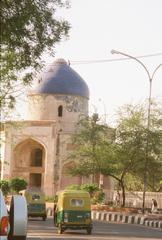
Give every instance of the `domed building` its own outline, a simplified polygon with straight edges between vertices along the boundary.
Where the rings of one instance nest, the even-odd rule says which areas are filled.
[[[2,149],[3,160],[2,163],[1,178],[3,179],[15,177],[23,177],[28,183],[28,187],[39,187],[43,189],[47,195],[54,195],[58,190],[63,189],[68,185],[73,184],[81,184],[91,181],[88,178],[74,177],[67,175],[66,170],[74,162],[67,160],[67,156],[74,147],[71,142],[71,137],[74,133],[78,121],[81,116],[88,116],[89,89],[86,83],[67,63],[64,59],[57,59],[50,67],[49,69],[40,76],[35,86],[28,94],[28,106],[27,117],[25,121],[14,123],[6,123],[4,134],[5,143]],[[108,181],[106,188],[110,188],[112,184]]]

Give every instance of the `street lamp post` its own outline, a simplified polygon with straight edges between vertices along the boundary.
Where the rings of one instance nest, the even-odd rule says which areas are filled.
[[[149,81],[149,90],[148,107],[147,124],[147,137],[145,159],[145,168],[144,177],[143,194],[143,202],[142,206],[143,212],[144,214],[145,206],[145,196],[147,185],[147,171],[148,165],[149,151],[148,147],[149,143],[149,137],[150,123],[150,119],[151,103],[152,85],[152,83],[154,76],[157,71],[162,65],[162,63],[157,66],[151,75],[149,71],[142,61],[141,61],[135,57],[125,53],[119,51],[113,50],[110,52],[113,54],[119,54],[125,56],[138,62],[145,70],[147,74]]]

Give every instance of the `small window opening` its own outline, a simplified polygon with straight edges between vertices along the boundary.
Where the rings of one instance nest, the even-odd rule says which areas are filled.
[[[63,106],[61,104],[58,108],[58,116],[61,117],[62,117],[63,113]]]

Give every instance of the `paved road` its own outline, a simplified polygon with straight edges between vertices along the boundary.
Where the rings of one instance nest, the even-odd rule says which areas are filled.
[[[158,240],[162,239],[162,229],[157,229],[145,227],[140,225],[112,223],[102,222],[94,222],[94,226],[93,228],[92,235],[88,235],[87,236],[86,231],[81,230],[75,231],[69,230],[65,231],[62,235],[57,234],[57,229],[53,226],[53,222],[52,218],[48,218],[44,223],[42,220],[36,219],[31,219],[29,220],[28,229],[28,240],[56,240],[60,239],[65,240],[129,240]]]

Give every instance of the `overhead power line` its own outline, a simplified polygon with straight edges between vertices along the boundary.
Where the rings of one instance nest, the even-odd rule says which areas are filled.
[[[101,63],[109,62],[120,61],[127,60],[131,60],[130,58],[124,57],[122,58],[109,59],[93,60],[83,60],[73,61],[75,60],[71,61],[69,60],[70,65],[82,64],[86,64]],[[154,54],[144,55],[140,56],[136,56],[136,58],[146,58],[151,57],[162,56],[162,53],[156,53]]]

